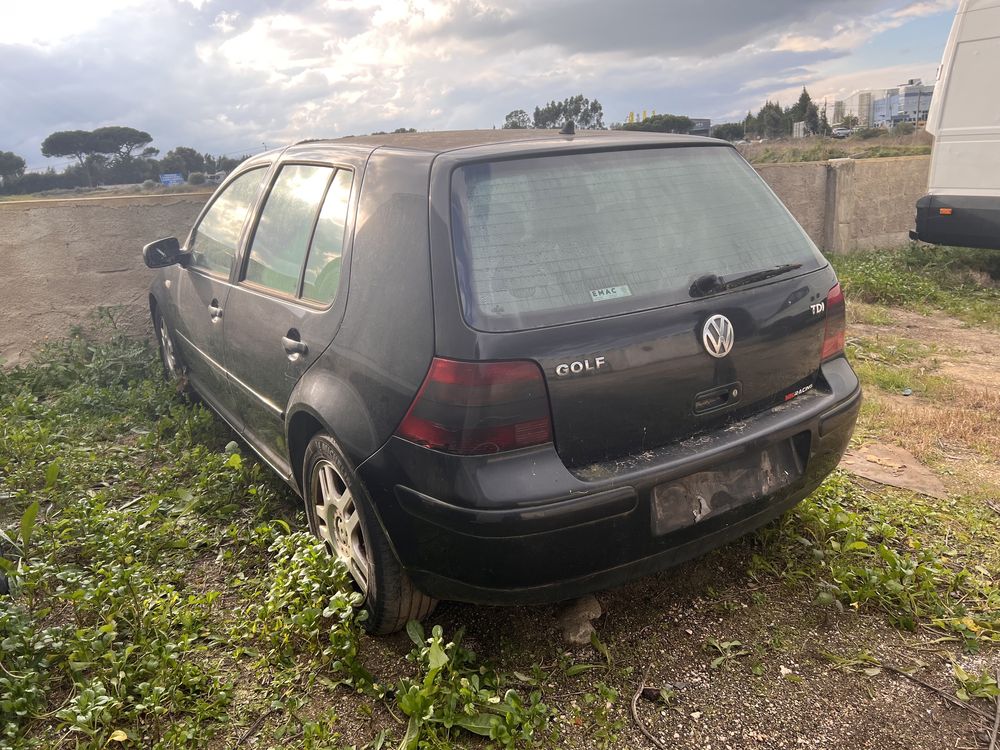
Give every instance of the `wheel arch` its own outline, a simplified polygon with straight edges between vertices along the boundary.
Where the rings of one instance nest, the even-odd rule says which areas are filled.
[[[302,407],[288,418],[286,429],[287,434],[286,438],[292,475],[296,487],[300,495],[304,495],[305,489],[304,484],[303,465],[306,448],[314,436],[322,431],[330,434],[329,428],[310,410]]]

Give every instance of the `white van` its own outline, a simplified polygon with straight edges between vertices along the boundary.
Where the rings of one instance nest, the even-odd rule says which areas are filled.
[[[930,168],[928,193],[917,202],[916,231],[910,233],[911,238],[932,243],[985,248],[1000,248],[1000,64],[1000,0],[961,0],[944,53],[925,129],[935,136]]]

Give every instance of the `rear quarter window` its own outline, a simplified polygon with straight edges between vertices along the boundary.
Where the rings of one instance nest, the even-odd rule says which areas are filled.
[[[703,146],[562,155],[469,164],[456,168],[452,178],[452,235],[466,322],[479,330],[502,331],[554,325],[689,301],[692,281],[708,272],[725,278],[785,264],[801,264],[802,274],[826,263],[810,239],[757,174],[732,148]]]

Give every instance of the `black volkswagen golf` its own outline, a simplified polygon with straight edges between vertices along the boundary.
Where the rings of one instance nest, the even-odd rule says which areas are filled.
[[[251,158],[229,176],[207,204],[184,243],[170,237],[144,247],[146,264],[158,270],[148,297],[167,375],[197,392],[302,496],[310,528],[346,566],[366,601],[371,631],[390,632],[430,612],[438,598],[488,603],[548,602],[623,583],[698,555],[774,519],[812,491],[839,462],[853,429],[862,393],[844,354],[845,302],[832,268],[766,184],[728,143],[704,138],[616,132],[483,131],[395,135],[306,142]]]

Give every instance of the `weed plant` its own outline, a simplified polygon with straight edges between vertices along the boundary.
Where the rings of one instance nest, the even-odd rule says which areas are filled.
[[[118,333],[113,312],[105,312],[100,338],[76,332],[69,340],[48,345],[34,363],[0,373],[0,565],[12,592],[0,595],[0,748],[202,747],[234,737],[236,717],[256,719],[277,710],[278,725],[266,728],[272,738],[293,737],[305,747],[336,746],[338,716],[330,706],[308,708],[313,685],[360,693],[371,709],[381,703],[410,717],[408,726],[380,731],[370,746],[380,746],[394,733],[406,748],[444,747],[461,732],[479,733],[505,748],[529,745],[545,730],[550,712],[537,692],[522,698],[498,675],[438,629],[413,654],[412,677],[380,683],[365,666],[359,594],[350,587],[346,573],[309,534],[291,531],[304,525],[295,496],[256,461],[244,458],[231,432],[202,405],[186,402],[163,379],[152,347]],[[244,674],[252,674],[257,703],[247,707],[234,700]]]
[[[966,557],[945,542],[949,535],[933,533],[946,523],[941,512],[922,503],[911,493],[887,489],[877,495],[863,489],[842,472],[833,473],[818,490],[775,524],[757,533],[764,549],[753,557],[752,576],[777,575],[794,582],[807,582],[814,588],[817,604],[840,608],[881,610],[893,625],[911,631],[923,623],[957,637],[969,650],[976,650],[982,642],[1000,641],[1000,589],[994,583],[996,574],[972,556]]]
[[[297,498],[234,442],[235,436],[202,405],[186,401],[164,381],[152,347],[118,333],[110,310],[99,338],[81,334],[48,346],[32,364],[0,372],[0,563],[12,592],[0,595],[0,748],[227,747],[256,732],[259,746],[341,747],[342,707],[383,717],[366,747],[375,750],[390,742],[405,750],[453,747],[473,740],[507,749],[550,741],[557,723],[543,693],[551,682],[538,665],[510,676],[497,671],[464,645],[459,632],[449,639],[440,628],[408,627],[413,649],[406,664],[392,667],[370,658],[373,642],[364,635],[358,595],[341,567],[306,533]],[[751,539],[753,575],[793,581],[826,608],[878,611],[899,628],[932,627],[972,649],[1000,637],[1000,602],[995,561],[954,549],[945,508],[931,506],[904,492],[874,493],[835,473],[810,499]],[[908,303],[955,304],[966,274],[989,275],[990,255],[981,267],[972,267],[976,256],[914,248],[887,256],[867,255],[836,260],[849,295]],[[611,746],[623,728],[614,707],[618,688],[590,677],[611,679],[613,659],[596,637],[593,646],[607,664],[566,664],[566,679],[592,680],[582,699],[594,743]],[[738,640],[714,645],[719,668],[745,655]],[[974,675],[965,688],[977,694],[995,689]],[[996,289],[979,284],[985,299],[995,299]]]
[[[911,308],[923,312],[937,308],[973,325],[983,324],[1000,329],[1000,251],[928,246],[913,244],[895,251],[878,251],[830,256],[849,301]]]

